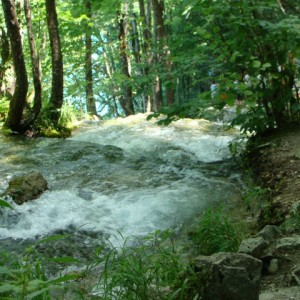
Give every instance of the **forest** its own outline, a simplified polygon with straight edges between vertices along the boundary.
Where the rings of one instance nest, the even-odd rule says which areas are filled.
[[[210,85],[215,81],[218,85],[216,106],[220,108],[226,104],[233,105],[236,97],[236,89],[240,91],[249,110],[247,114],[239,117],[237,121],[246,129],[258,131],[299,121],[299,82],[297,78],[299,70],[299,1],[274,0],[258,1],[186,1],[182,0],[162,1],[109,1],[3,1],[1,15],[1,53],[0,76],[1,94],[0,111],[5,127],[13,131],[24,132],[33,127],[56,127],[64,122],[64,117],[70,112],[100,116],[105,119],[131,115],[140,112],[162,112],[171,118],[178,116],[201,117],[205,106],[210,106]]]
[[[296,180],[298,174],[298,135],[288,135],[288,129],[300,126],[300,4],[298,0],[1,0],[0,21],[0,208],[0,299],[188,299],[221,300],[258,299],[261,272],[271,272],[270,264],[278,258],[263,254],[246,258],[239,253],[244,239],[253,234],[238,208],[252,216],[260,209],[260,230],[266,225],[300,226],[299,216],[297,225],[285,222],[285,216],[294,216],[285,209],[285,215],[276,215],[280,220],[271,220],[271,196],[285,186],[285,175]],[[239,272],[228,273],[224,284],[205,268],[215,260],[238,261],[237,269],[249,265],[247,281]],[[277,142],[261,139],[276,131],[286,134],[286,144],[294,142],[288,151],[283,146],[277,152],[290,154],[285,162],[267,150]],[[243,151],[251,149],[267,152],[250,158],[267,185],[256,186],[250,175]],[[277,165],[278,174],[263,170],[260,162],[268,164],[273,158]],[[208,256],[209,262],[194,258],[200,255]],[[291,193],[297,194],[298,184]],[[24,198],[26,188],[30,195]],[[226,120],[228,112],[234,113]],[[12,184],[20,184],[21,190]]]

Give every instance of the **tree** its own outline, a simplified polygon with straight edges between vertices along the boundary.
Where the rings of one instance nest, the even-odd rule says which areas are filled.
[[[8,35],[10,40],[12,56],[16,79],[16,88],[14,93],[10,102],[10,106],[8,116],[5,122],[5,127],[6,127],[14,131],[21,132],[27,129],[22,125],[22,121],[23,111],[26,103],[26,99],[28,88],[28,82],[27,75],[24,58],[21,35],[20,34],[20,28],[17,15],[16,10],[15,4],[13,0],[2,0],[2,6],[4,14]]]
[[[31,58],[32,72],[34,87],[35,94],[34,96],[33,115],[27,122],[29,125],[34,123],[39,114],[42,107],[42,86],[41,81],[42,75],[39,56],[37,50],[36,45],[33,28],[31,13],[31,9],[29,0],[24,0],[24,6],[27,25],[28,36]]]
[[[87,0],[86,1],[86,11],[88,20],[87,21],[85,37],[86,57],[85,67],[86,83],[86,100],[87,112],[91,115],[97,115],[97,113],[94,95],[93,86],[93,76],[92,55],[92,35],[91,26],[92,10],[91,1]]]
[[[130,58],[128,54],[127,38],[128,34],[126,15],[128,12],[128,4],[129,3],[125,2],[124,7],[124,12],[118,12],[118,16],[119,36],[118,34],[119,44],[120,57],[122,72],[124,77],[123,84],[123,96],[120,103],[124,111],[126,116],[134,114],[133,97],[131,82],[131,76],[130,72],[131,68],[130,63]]]
[[[162,52],[162,59],[165,67],[164,71],[166,75],[165,76],[166,101],[168,105],[172,105],[175,101],[175,97],[174,86],[172,75],[172,66],[173,64],[170,58],[171,52],[167,42],[167,34],[165,26],[163,17],[164,11],[164,0],[152,0],[152,4],[153,8],[155,23],[155,31],[157,32],[159,45],[160,49]]]
[[[4,89],[3,86],[5,75],[7,68],[7,64],[10,58],[10,47],[8,38],[4,28],[1,27],[0,30],[0,46],[1,50],[0,54],[1,56],[0,75],[0,95],[1,97],[4,93]]]
[[[58,23],[55,0],[46,0],[46,5],[47,23],[50,41],[51,52],[52,62],[52,86],[49,106],[50,114],[50,120],[57,126],[60,116],[61,112],[61,108],[63,104],[63,86],[64,82],[63,75],[63,61],[61,49],[60,37],[58,27]]]
[[[144,56],[144,62],[143,75],[147,78],[149,77],[150,73],[151,59],[150,54],[151,28],[150,19],[151,21],[150,12],[150,1],[147,2],[148,9],[146,11],[145,5],[145,1],[143,0],[139,0],[139,7],[142,26],[142,35],[143,39],[142,48]],[[146,92],[144,91],[143,90],[144,100],[144,111],[148,111],[147,112],[151,111],[151,97],[147,91],[149,89],[145,88]]]

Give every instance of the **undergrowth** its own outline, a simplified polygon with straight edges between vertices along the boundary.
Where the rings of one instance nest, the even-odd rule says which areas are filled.
[[[173,233],[169,231],[157,231],[143,238],[131,237],[124,239],[121,246],[117,247],[108,242],[96,250],[96,259],[86,267],[84,271],[73,274],[61,274],[54,278],[49,278],[47,271],[49,264],[75,264],[79,261],[72,257],[48,257],[43,253],[38,252],[37,247],[33,246],[28,249],[22,257],[18,257],[10,253],[0,253],[0,299],[96,299],[109,300],[113,299],[124,300],[138,299],[143,300],[181,300],[200,299],[208,280],[207,276],[196,272],[187,254],[188,249],[182,249],[176,246]],[[236,224],[225,214],[221,208],[208,208],[197,222],[197,227],[193,234],[192,239],[197,248],[197,254],[209,255],[220,251],[233,252],[237,251],[242,237],[241,232]],[[47,243],[65,237],[57,235],[42,240],[36,243]],[[0,205],[6,209],[12,208],[2,199]],[[91,281],[83,288],[82,282]]]
[[[190,234],[193,241],[197,247],[200,254],[206,255],[210,255],[219,252],[237,252],[239,245],[243,238],[243,231],[240,225],[233,222],[233,220],[225,213],[221,207],[215,208],[208,208],[199,219],[194,230]]]
[[[104,266],[94,293],[99,295],[101,299],[150,299],[197,299],[201,290],[201,283],[197,281],[197,274],[183,261],[181,253],[177,251],[173,242],[171,233],[167,231],[165,232],[158,231],[142,239],[125,239],[121,248],[112,247],[110,252],[99,259],[98,263]]]

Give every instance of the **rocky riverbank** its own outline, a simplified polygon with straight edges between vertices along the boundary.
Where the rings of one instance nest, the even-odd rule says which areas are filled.
[[[292,127],[279,131],[275,131],[255,141],[250,148],[248,155],[249,167],[252,172],[257,184],[261,187],[264,192],[265,198],[258,212],[255,216],[258,230],[263,228],[267,225],[273,225],[274,234],[268,241],[260,235],[255,235],[242,243],[243,252],[248,252],[260,257],[263,261],[264,266],[261,284],[260,300],[275,300],[300,299],[300,189],[300,127]]]

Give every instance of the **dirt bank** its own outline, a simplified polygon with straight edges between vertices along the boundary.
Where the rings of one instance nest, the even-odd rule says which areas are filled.
[[[249,166],[257,183],[267,191],[265,201],[262,205],[262,208],[257,216],[258,229],[268,224],[280,226],[283,230],[284,237],[300,238],[300,214],[298,220],[291,221],[290,208],[300,200],[300,127],[296,126],[272,132],[259,139],[254,142],[249,151]],[[300,286],[293,275],[300,266],[300,249],[296,247],[289,248],[273,254],[278,256],[278,270],[273,274],[265,274],[262,279],[260,300],[273,300],[300,299]]]

